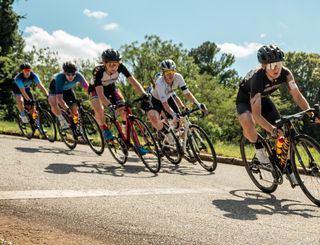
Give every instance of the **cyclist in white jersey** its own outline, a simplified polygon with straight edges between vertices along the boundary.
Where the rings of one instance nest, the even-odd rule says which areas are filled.
[[[178,119],[179,108],[175,102],[174,97],[176,88],[180,88],[188,101],[189,101],[197,106],[206,113],[208,113],[206,106],[198,101],[194,96],[189,90],[185,81],[183,77],[180,73],[176,72],[176,64],[170,59],[166,59],[168,60],[163,60],[160,64],[160,66],[162,73],[156,80],[155,85],[152,89],[151,93],[152,95],[150,108],[147,109],[147,115],[153,127],[159,131],[160,131],[169,137],[168,131],[164,126],[160,115],[162,111],[166,113],[169,118],[172,118],[176,121],[180,120]]]

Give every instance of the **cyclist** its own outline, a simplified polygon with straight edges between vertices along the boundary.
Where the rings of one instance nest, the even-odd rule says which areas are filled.
[[[63,130],[66,129],[70,126],[61,113],[60,107],[69,112],[73,116],[77,117],[78,113],[76,103],[76,97],[73,88],[77,83],[80,83],[82,87],[86,90],[88,90],[89,85],[82,73],[78,72],[75,64],[71,62],[65,62],[63,65],[63,72],[55,74],[53,79],[50,84],[49,89],[49,103],[51,107],[51,110],[57,117]],[[67,103],[72,102],[71,109],[70,109]]]
[[[88,90],[90,97],[91,104],[95,112],[95,117],[101,128],[103,132],[105,140],[109,141],[113,139],[114,137],[112,133],[108,127],[105,122],[104,110],[104,106],[109,107],[110,110],[113,111],[112,105],[124,105],[124,98],[121,93],[121,92],[116,86],[116,82],[118,79],[120,74],[122,74],[127,78],[129,82],[140,95],[147,95],[144,89],[134,76],[130,73],[126,67],[121,61],[121,57],[120,53],[116,50],[112,49],[107,49],[103,51],[101,56],[102,60],[102,64],[96,66],[93,71],[93,77],[90,83],[89,90]],[[120,115],[124,124],[126,120],[126,115],[124,107],[118,107],[117,111]],[[148,152],[142,147],[138,149],[140,154],[145,154]]]
[[[45,96],[48,96],[48,92],[44,86],[43,85],[38,75],[32,71],[32,66],[28,63],[24,63],[20,65],[20,73],[17,74],[14,79],[13,90],[13,92],[15,96],[16,103],[19,113],[19,115],[23,123],[28,123],[29,121],[24,109],[24,106],[30,107],[31,111],[29,112],[33,113],[36,110],[34,105],[33,107],[33,101],[34,99],[30,89],[31,84],[34,83],[42,92]]]
[[[251,71],[247,74],[240,84],[236,100],[236,107],[239,121],[243,130],[244,136],[255,145],[256,156],[261,163],[269,163],[269,159],[267,154],[258,138],[257,132],[255,127],[256,123],[268,132],[275,138],[283,133],[274,126],[276,120],[280,118],[280,115],[269,95],[270,95],[279,88],[281,84],[286,84],[291,95],[296,104],[303,110],[309,109],[309,105],[305,97],[301,94],[290,70],[283,66],[284,54],[282,50],[275,45],[265,45],[260,48],[257,53],[257,57],[261,67]],[[316,119],[318,123],[320,121]]]
[[[162,74],[158,76],[154,86],[151,91],[152,96],[151,99],[151,106],[148,110],[147,114],[148,118],[155,129],[161,132],[166,136],[169,143],[173,143],[173,139],[167,130],[164,126],[160,116],[162,111],[170,118],[174,119],[174,121],[178,121],[179,108],[175,102],[180,100],[176,99],[175,90],[179,87],[187,99],[189,101],[197,106],[206,113],[208,113],[207,109],[205,105],[199,102],[189,90],[185,81],[183,77],[180,73],[176,72],[176,65],[174,61],[170,59],[166,59],[161,62],[160,66]],[[177,104],[182,105],[182,102]]]

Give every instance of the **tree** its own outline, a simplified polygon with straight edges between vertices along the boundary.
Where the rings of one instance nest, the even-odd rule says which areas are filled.
[[[199,66],[200,70],[200,74],[206,74],[210,75],[218,80],[220,84],[227,85],[233,85],[239,80],[237,73],[234,69],[230,69],[230,66],[235,62],[234,55],[222,53],[219,60],[216,58],[220,52],[220,48],[213,42],[206,41],[198,47],[193,49],[189,52],[189,56],[193,57],[195,63]]]

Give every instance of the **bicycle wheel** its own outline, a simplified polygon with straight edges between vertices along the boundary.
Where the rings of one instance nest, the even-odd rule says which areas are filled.
[[[83,130],[82,134],[84,137],[86,142],[89,146],[96,154],[101,155],[104,151],[105,145],[104,138],[102,134],[102,132],[97,122],[93,116],[89,113],[87,112],[83,112],[81,116],[81,121],[82,125],[81,126]]]
[[[319,143],[309,136],[305,135],[298,135],[291,144],[291,154],[290,158],[292,163],[292,168],[300,187],[307,197],[314,203],[320,207],[320,147]]]
[[[39,114],[38,121],[39,119],[39,123],[38,128],[40,132],[40,134],[44,135],[47,140],[51,142],[53,142],[55,141],[57,136],[57,132],[54,119],[49,112],[49,111],[42,109]]]
[[[29,122],[27,123],[23,123],[19,115],[17,117],[18,125],[22,134],[27,138],[30,139],[34,136],[35,130],[34,126],[33,125],[33,121],[29,120],[31,119],[28,113]]]
[[[70,117],[63,111],[62,110],[62,114],[67,122],[69,123],[69,125],[71,126],[66,129],[62,129],[62,128],[58,119],[56,121],[58,129],[61,139],[69,149],[73,149],[76,147],[77,143],[77,137],[74,132],[72,128],[73,126]]]
[[[143,162],[146,167],[153,173],[158,173],[161,167],[161,160],[157,144],[150,130],[146,124],[140,119],[136,117],[132,119],[132,129],[131,131],[132,137],[134,144],[134,148],[137,154]],[[140,154],[138,148],[139,148],[142,147],[146,150],[143,154]]]
[[[113,157],[118,163],[122,165],[126,163],[128,156],[128,150],[127,146],[122,137],[122,136],[118,130],[116,123],[112,117],[106,114],[106,118],[107,124],[110,130],[113,134],[114,135],[114,139],[107,142],[106,141],[106,146],[107,146],[110,152]]]
[[[200,127],[198,125],[194,125],[192,124],[189,128],[189,135],[188,135],[191,148],[194,153],[195,156],[200,165],[205,169],[210,172],[212,172],[216,169],[217,165],[216,153],[215,152],[213,145],[205,131]]]
[[[241,156],[247,172],[254,184],[262,191],[266,193],[272,193],[277,189],[278,185],[275,178],[273,173],[274,169],[271,163],[267,164],[263,164],[258,161],[255,155],[255,150],[254,145],[250,142],[243,136],[242,137],[240,143]],[[263,139],[260,139],[265,149],[269,148],[268,147]],[[269,154],[269,150],[266,150],[268,153]]]
[[[180,163],[182,159],[182,152],[181,147],[179,141],[173,131],[170,129],[169,131],[171,139],[172,142],[168,141],[168,140],[165,135],[160,132],[156,132],[156,138],[158,142],[160,147],[160,151],[171,163],[176,165]]]

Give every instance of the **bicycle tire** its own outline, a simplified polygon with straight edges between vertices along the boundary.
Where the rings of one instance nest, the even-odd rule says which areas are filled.
[[[31,118],[27,112],[26,113],[29,120],[29,122],[27,123],[23,123],[18,113],[17,118],[18,125],[23,136],[24,136],[28,139],[34,138],[33,137],[35,133],[35,129],[33,125],[33,121],[31,121]]]
[[[212,172],[216,169],[217,165],[217,160],[215,151],[212,143],[207,134],[202,128],[197,125],[191,124],[189,127],[189,134],[188,136],[191,148],[194,154],[194,155],[201,166],[206,170],[210,172]],[[209,153],[206,152],[209,151]]]
[[[159,152],[158,145],[151,132],[151,131],[147,125],[141,119],[137,117],[133,117],[133,118],[129,120],[132,120],[132,128],[131,133],[134,144],[134,148],[137,154],[144,164],[152,173],[156,173],[160,171],[161,165],[161,158]],[[139,147],[143,147],[146,149],[147,153],[143,154],[140,154],[138,150]]]
[[[247,172],[250,178],[255,185],[262,191],[269,194],[273,192],[277,189],[278,185],[275,178],[272,173],[274,169],[271,163],[267,164],[262,164],[256,159],[254,145],[250,142],[243,136],[240,141],[240,146],[241,156]],[[269,149],[266,143],[263,138],[259,134],[259,137],[265,149]],[[268,153],[269,154],[269,150],[266,150]]]
[[[94,152],[98,155],[100,155],[104,152],[105,146],[105,142],[100,127],[94,117],[88,112],[83,112],[81,115],[81,126],[83,130],[82,134],[85,139],[86,142],[92,150]]]
[[[123,165],[127,162],[128,156],[128,148],[125,142],[122,137],[122,135],[118,130],[116,123],[112,117],[107,114],[105,115],[107,124],[110,130],[114,134],[114,139],[106,142],[106,145],[114,159],[120,164]]]
[[[165,140],[165,136],[160,132],[156,132],[155,135],[156,135],[155,138],[157,141],[160,147],[160,152],[165,156],[168,161],[175,165],[177,165],[181,162],[183,154],[182,156],[182,153],[181,146],[177,137],[173,131],[172,129],[168,129],[169,132],[171,136],[174,141],[174,143],[173,145],[171,141],[171,144],[169,143]]]
[[[38,116],[39,124],[39,128],[40,134],[42,134],[49,142],[53,142],[56,140],[57,136],[57,130],[55,125],[55,121],[50,112],[44,109],[40,109],[42,110],[39,110],[39,118]]]
[[[57,117],[56,121],[59,133],[61,139],[70,150],[71,148],[71,150],[75,148],[77,144],[77,137],[75,134],[74,130],[72,129],[73,125],[69,116],[63,111],[61,111],[63,116],[70,126],[70,127],[66,129],[62,129],[62,128],[58,119]]]
[[[318,142],[310,136],[306,135],[298,135],[292,140],[291,145],[290,156],[292,169],[298,182],[300,187],[304,193],[312,202],[318,206],[320,206],[320,146]],[[299,168],[297,167],[299,163]]]

